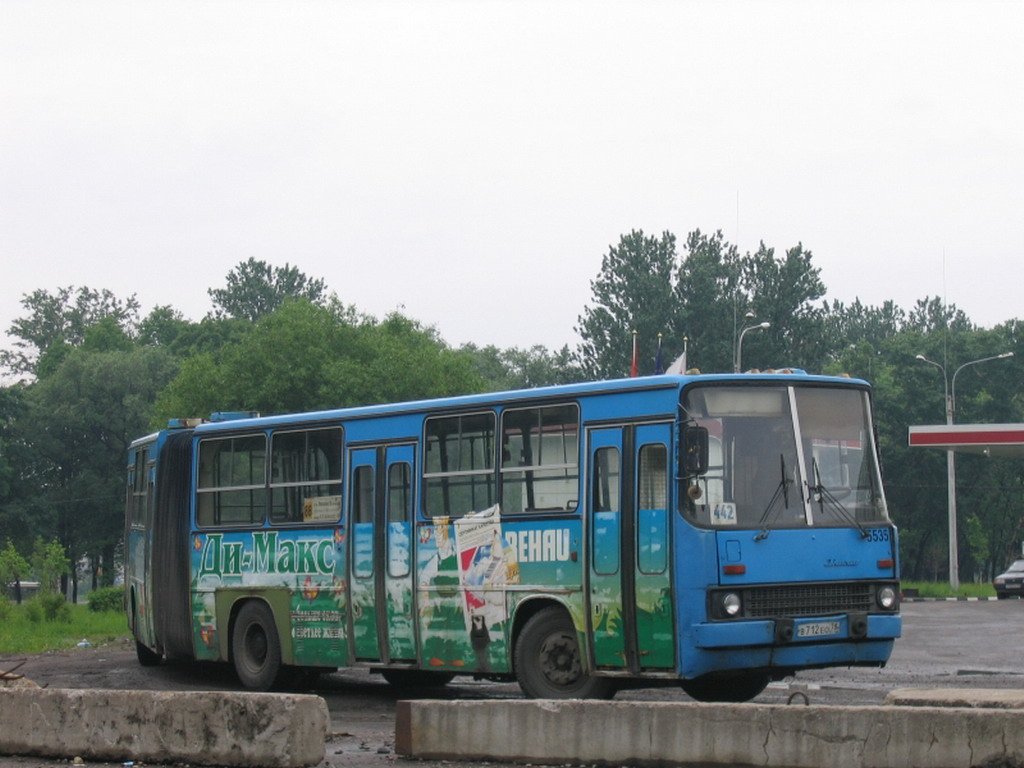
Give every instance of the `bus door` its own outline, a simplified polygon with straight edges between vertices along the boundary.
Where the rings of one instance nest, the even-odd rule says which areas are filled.
[[[588,429],[588,491],[587,498],[589,565],[589,627],[592,657],[596,667],[627,670],[635,674],[645,670],[672,669],[675,665],[670,559],[669,466],[671,427],[667,424],[647,424]]]
[[[415,446],[411,444],[392,445],[358,448],[350,451],[351,527],[351,548],[350,635],[356,659],[387,662],[415,660],[412,554],[412,479]]]

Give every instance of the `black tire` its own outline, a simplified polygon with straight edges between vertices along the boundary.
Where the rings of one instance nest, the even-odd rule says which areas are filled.
[[[282,670],[280,642],[271,609],[263,602],[258,600],[250,600],[243,605],[236,618],[231,640],[232,660],[239,681],[248,689],[256,691],[268,691],[275,687]]]
[[[136,639],[135,644],[137,658],[140,665],[144,667],[151,667],[158,666],[162,660],[162,654],[152,650]]]
[[[693,699],[703,702],[729,702],[736,703],[750,701],[765,689],[770,679],[768,673],[744,673],[742,674],[712,674],[693,679],[680,681],[682,688]]]
[[[553,606],[541,610],[527,621],[516,642],[514,655],[515,671],[520,687],[528,698],[564,699],[569,698],[611,698],[616,690],[610,679],[587,675],[583,668],[576,629],[565,610]]]
[[[427,670],[397,669],[385,669],[380,671],[383,678],[390,684],[396,687],[404,688],[442,687],[454,680],[455,674],[443,672],[434,672]]]
[[[1001,600],[1006,599],[1010,596],[1006,593],[997,593],[997,599]]]

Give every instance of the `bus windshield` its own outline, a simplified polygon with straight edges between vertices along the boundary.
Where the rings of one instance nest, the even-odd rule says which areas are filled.
[[[709,431],[709,465],[706,474],[688,479],[685,513],[695,524],[716,527],[758,528],[764,530],[812,526],[860,528],[888,520],[874,444],[868,393],[862,389],[815,386],[698,386],[684,393],[683,406],[686,417]]]

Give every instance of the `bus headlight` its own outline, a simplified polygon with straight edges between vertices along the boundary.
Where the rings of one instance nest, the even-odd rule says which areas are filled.
[[[880,607],[885,610],[891,610],[896,606],[897,598],[895,589],[889,585],[884,585],[877,591],[877,601]]]
[[[742,606],[740,596],[735,593],[730,592],[725,594],[721,597],[721,607],[724,614],[729,617],[734,617],[739,615]]]

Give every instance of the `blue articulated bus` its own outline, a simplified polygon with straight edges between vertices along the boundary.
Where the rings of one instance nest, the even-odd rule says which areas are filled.
[[[380,672],[395,685],[442,685],[458,675],[518,682],[528,697],[604,697],[623,687],[677,683],[692,697],[706,701],[749,701],[771,681],[805,669],[855,665],[884,666],[900,631],[897,536],[883,496],[868,384],[862,381],[789,372],[760,374],[666,375],[272,417],[221,413],[202,423],[181,422],[132,443],[127,461],[126,608],[141,664],[155,664],[165,657],[231,662],[243,686],[258,690],[298,684],[323,671],[359,665]]]

